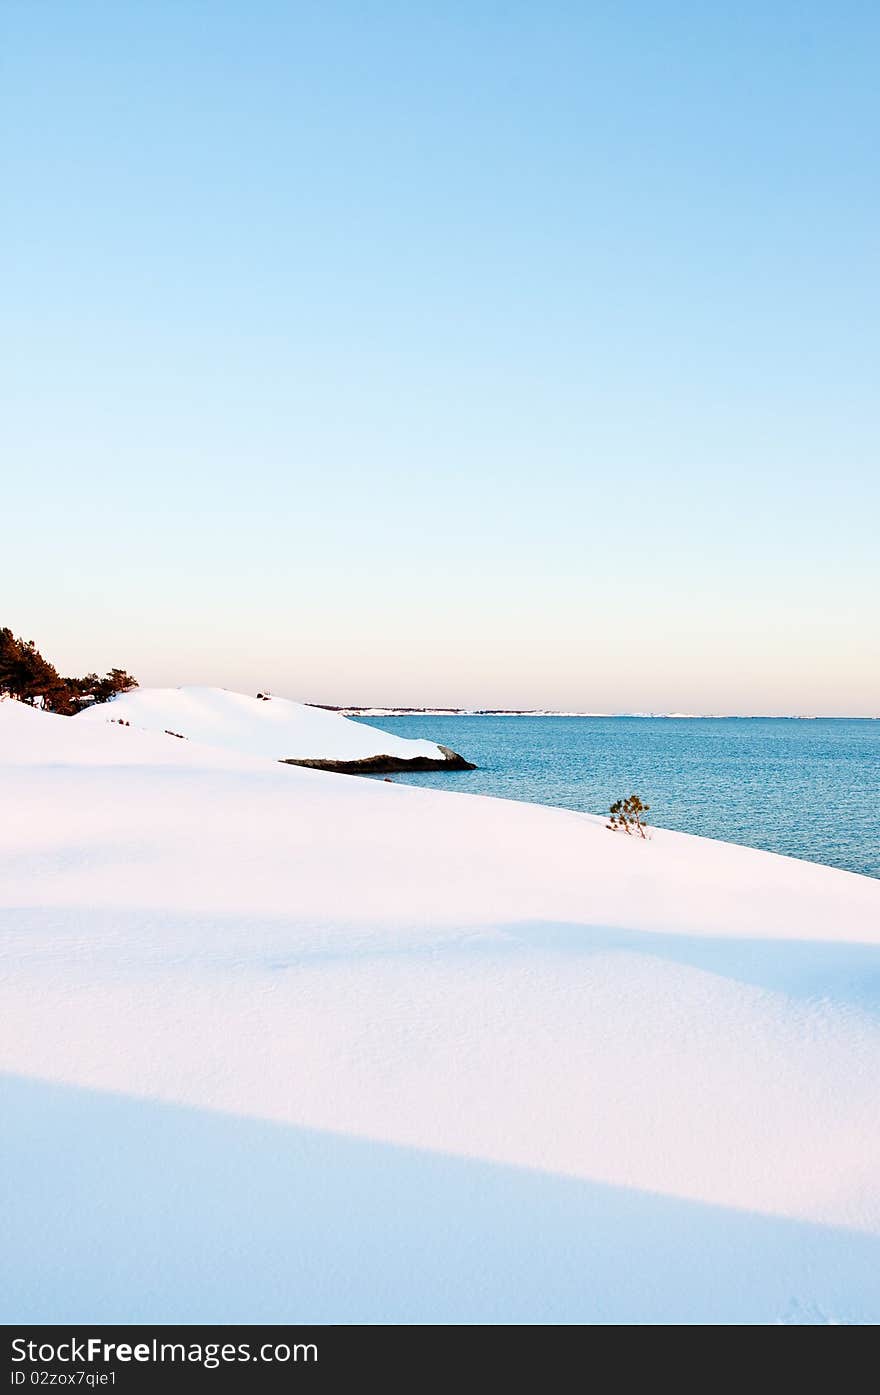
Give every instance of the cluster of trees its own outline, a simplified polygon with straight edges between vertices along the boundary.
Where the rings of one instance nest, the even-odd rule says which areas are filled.
[[[0,696],[8,696],[59,714],[70,715],[93,703],[104,702],[137,686],[137,681],[123,669],[114,668],[102,677],[92,672],[81,678],[63,677],[37,650],[34,642],[15,637],[9,628],[3,626],[0,630]]]

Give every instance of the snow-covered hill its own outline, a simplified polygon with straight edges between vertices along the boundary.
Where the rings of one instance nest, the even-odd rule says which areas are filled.
[[[366,1321],[863,1322],[880,1320],[880,881],[734,846],[659,830],[648,843],[607,832],[602,820],[568,811],[335,776],[103,722],[56,717],[0,702],[0,931],[0,1056],[4,1073],[0,1272],[0,1312],[5,1321]]]
[[[342,766],[371,761],[377,769],[428,762],[441,768],[454,765],[451,753],[429,741],[405,739],[353,721],[334,712],[275,697],[264,699],[211,687],[138,688],[107,703],[86,709],[75,720],[86,723],[127,722],[143,729],[176,734],[195,741],[293,763],[306,763]]]

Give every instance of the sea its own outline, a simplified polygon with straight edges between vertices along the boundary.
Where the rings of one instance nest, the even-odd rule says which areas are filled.
[[[408,715],[361,719],[402,737],[424,738],[450,747],[478,765],[473,772],[395,773],[395,781],[605,814],[614,800],[634,792],[651,806],[649,818],[656,826],[711,837],[880,877],[880,720],[852,719]]]

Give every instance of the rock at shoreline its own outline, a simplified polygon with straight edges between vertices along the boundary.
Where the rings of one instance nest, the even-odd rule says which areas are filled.
[[[443,754],[443,759],[421,756],[405,758],[382,754],[354,760],[284,758],[281,763],[351,775],[381,774],[408,771],[420,772],[435,771],[467,771],[477,769],[475,765],[447,747],[438,744],[438,748]]]

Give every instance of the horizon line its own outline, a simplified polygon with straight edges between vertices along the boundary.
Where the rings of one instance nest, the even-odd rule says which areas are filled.
[[[811,721],[839,720],[844,721],[880,721],[880,714],[840,714],[773,712],[732,713],[698,713],[655,711],[618,711],[602,712],[582,710],[541,708],[523,709],[507,709],[488,707],[419,706],[407,705],[388,706],[377,704],[335,704],[307,702],[303,705],[346,715],[401,716],[519,716],[611,719],[619,718],[684,720],[778,720]]]

